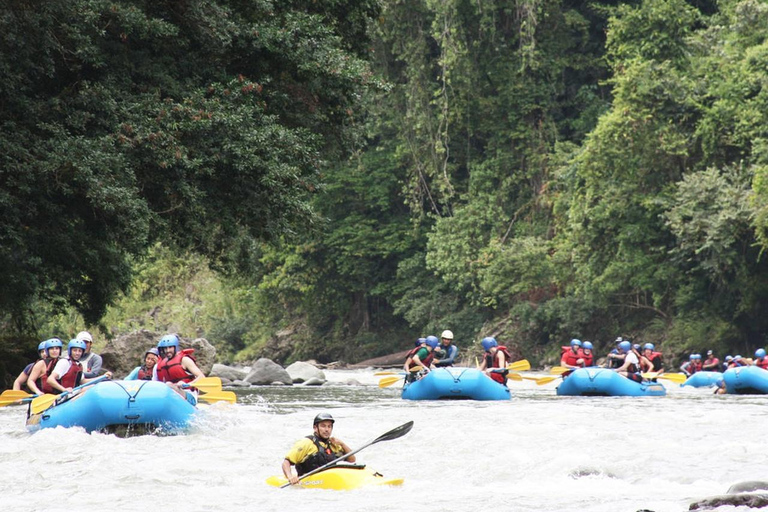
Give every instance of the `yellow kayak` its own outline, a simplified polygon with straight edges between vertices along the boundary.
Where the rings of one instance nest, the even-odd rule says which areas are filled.
[[[310,476],[300,481],[295,487],[328,489],[337,490],[350,490],[369,485],[400,485],[405,481],[401,478],[386,478],[381,474],[362,465],[345,465],[333,467]],[[289,483],[283,476],[270,476],[266,482],[270,485],[278,487]]]

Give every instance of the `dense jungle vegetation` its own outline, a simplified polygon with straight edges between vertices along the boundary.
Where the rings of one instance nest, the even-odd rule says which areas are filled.
[[[55,335],[67,338],[86,325],[102,338],[141,327],[209,338],[229,361],[268,355],[284,362],[304,358],[354,361],[409,348],[416,337],[452,328],[462,350],[489,333],[535,362],[551,357],[572,337],[592,340],[604,352],[618,334],[656,343],[669,355],[708,349],[747,353],[765,344],[768,327],[768,139],[768,3],[762,0],[325,0],[49,0],[7,0],[0,9],[0,315],[5,339],[37,341]]]

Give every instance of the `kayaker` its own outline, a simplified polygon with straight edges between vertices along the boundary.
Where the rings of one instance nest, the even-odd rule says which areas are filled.
[[[435,367],[442,367],[453,366],[458,352],[457,346],[453,344],[454,334],[449,330],[444,330],[441,335],[440,345],[438,347],[436,351],[436,355],[433,363]]]
[[[618,368],[614,370],[621,375],[635,382],[642,382],[643,378],[640,372],[640,359],[641,355],[634,349],[629,341],[625,340],[620,343],[618,348],[625,354],[624,363]]]
[[[480,364],[479,370],[484,371],[492,380],[506,386],[508,371],[506,367],[511,360],[511,356],[507,348],[503,345],[499,345],[495,338],[491,337],[486,337],[481,340],[481,344],[485,352],[485,356]]]
[[[712,350],[707,350],[707,357],[704,361],[702,365],[702,371],[712,371],[719,372],[722,370],[720,361],[714,354]]]
[[[329,413],[320,413],[313,420],[313,434],[296,442],[283,460],[282,467],[283,474],[291,484],[299,483],[299,477],[307,473],[323,466],[352,451],[343,441],[331,436],[335,421]],[[357,458],[353,455],[345,460],[353,464]],[[291,466],[295,466],[297,475],[292,472]]]
[[[153,379],[168,383],[182,396],[187,398],[187,393],[181,388],[180,383],[188,384],[187,388],[192,388],[197,380],[205,376],[196,364],[195,360],[191,355],[195,349],[188,349],[180,350],[180,342],[178,336],[174,334],[167,334],[162,337],[157,346],[160,358],[153,370]]]
[[[424,344],[414,348],[407,355],[403,367],[406,374],[406,381],[411,382],[429,371],[434,357],[434,349],[438,346],[439,342],[436,336],[432,335],[426,337]]]
[[[86,344],[83,340],[73,339],[68,344],[68,358],[62,358],[58,360],[53,370],[47,378],[48,385],[54,390],[59,392],[72,391],[73,388],[86,383],[96,378],[85,378],[82,365],[80,361],[86,349]],[[106,372],[107,379],[111,378],[111,372]]]
[[[38,351],[39,359],[27,365],[17,377],[14,382],[12,389],[18,391],[22,390],[22,387],[27,383],[30,374],[32,370],[36,363],[45,358],[45,341],[39,343],[38,347]]]
[[[50,386],[47,381],[48,376],[53,370],[60,357],[63,344],[61,340],[57,338],[51,338],[45,341],[45,358],[37,362],[30,373],[27,383],[27,387],[35,394],[40,395],[47,393],[51,393],[53,390]]]
[[[663,353],[655,351],[655,345],[651,343],[645,343],[643,347],[641,363],[642,371],[645,372],[664,373],[662,354]]]
[[[766,350],[763,348],[759,348],[755,353],[755,359],[753,362],[754,365],[759,367],[765,370],[768,370],[768,359],[766,356]]]
[[[99,376],[101,372],[103,361],[101,355],[92,352],[93,337],[88,331],[81,331],[76,335],[76,339],[86,343],[86,349],[80,361],[83,367],[83,374],[85,378],[91,379]]]

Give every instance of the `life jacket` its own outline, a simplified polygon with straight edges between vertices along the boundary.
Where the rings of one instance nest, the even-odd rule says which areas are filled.
[[[755,360],[755,365],[763,369],[768,370],[768,357],[764,357]]]
[[[486,368],[501,368],[499,362],[499,351],[505,355],[505,360],[508,365],[511,361],[511,356],[506,346],[498,345],[496,354],[492,355],[488,352],[485,353]],[[501,384],[506,385],[507,378],[505,373],[497,372],[491,372],[490,375],[491,379]]]
[[[594,360],[594,353],[592,350],[590,354],[586,354],[582,349],[579,353],[579,357],[583,359],[585,367],[589,366],[593,366]]]
[[[694,371],[693,373],[697,372],[702,371],[703,364],[700,360],[696,360],[694,363]]]
[[[153,373],[152,369],[146,370],[145,366],[141,366],[137,374],[137,380],[152,380]]]
[[[195,360],[191,355],[195,349],[185,349],[177,352],[171,359],[164,358],[157,363],[157,377],[159,381],[176,383],[181,382],[191,382],[195,377],[182,367],[182,359],[186,356],[190,357],[194,362]]]
[[[47,382],[47,377],[51,374],[59,358],[47,358],[43,360],[47,363],[46,364],[45,372],[41,375],[37,383],[38,388],[45,394],[54,393],[58,392]]]
[[[406,361],[408,362],[408,367],[409,369],[414,366],[416,366],[412,359],[414,355],[416,355],[421,348],[424,348],[421,346],[416,347],[409,352],[406,357]],[[431,363],[434,358],[434,351],[430,350],[428,354],[421,362],[423,366],[428,368],[431,364]]]
[[[65,374],[60,377],[58,381],[63,387],[68,388],[72,388],[77,386],[82,377],[83,368],[81,363],[78,361],[74,361],[70,360],[70,364],[69,368]]]
[[[652,370],[656,372],[663,368],[663,361],[661,352],[652,352],[650,360],[653,364]]]
[[[300,476],[313,470],[323,466],[333,461],[343,454],[341,453],[334,453],[331,448],[330,442],[326,445],[321,444],[319,439],[314,434],[306,437],[313,441],[313,442],[317,448],[317,452],[313,454],[303,461],[295,465],[298,476]]]
[[[629,374],[639,373],[641,371],[638,365],[633,363],[626,368],[626,372]],[[637,356],[638,361],[641,361],[642,356],[634,349],[631,349],[631,352],[635,354],[635,356]]]
[[[578,366],[577,360],[582,357],[582,353],[581,348],[575,352],[572,350],[570,346],[561,346],[561,362],[562,362],[570,366]]]

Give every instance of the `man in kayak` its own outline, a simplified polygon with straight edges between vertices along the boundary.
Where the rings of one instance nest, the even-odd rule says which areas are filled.
[[[331,436],[335,421],[329,413],[320,413],[313,420],[313,434],[296,442],[284,459],[282,465],[282,472],[292,485],[299,482],[299,477],[323,466],[352,451],[343,441]],[[354,464],[356,459],[353,454],[345,460]],[[295,466],[297,475],[292,472],[291,466]]]
[[[453,366],[459,349],[453,343],[454,336],[451,330],[444,330],[441,336],[441,340],[440,344],[436,350],[435,358],[433,363],[435,367],[442,367]]]

